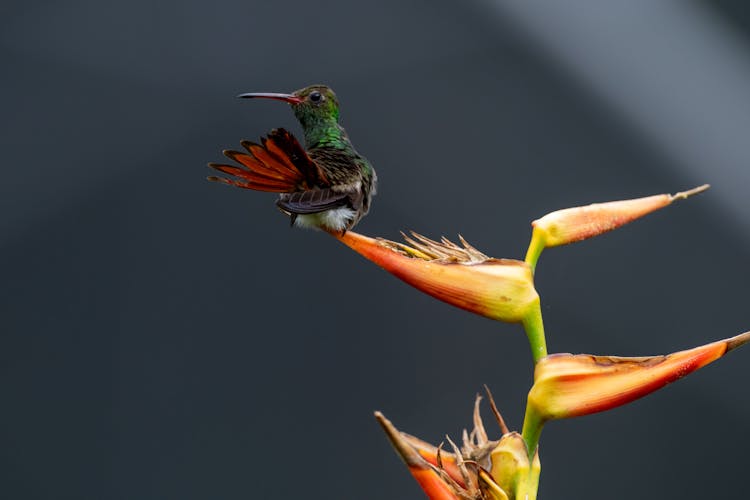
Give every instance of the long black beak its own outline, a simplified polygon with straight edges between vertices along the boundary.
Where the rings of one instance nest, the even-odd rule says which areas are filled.
[[[291,94],[275,93],[244,93],[237,96],[239,98],[263,98],[279,100],[292,104],[300,104],[303,100],[296,96]]]

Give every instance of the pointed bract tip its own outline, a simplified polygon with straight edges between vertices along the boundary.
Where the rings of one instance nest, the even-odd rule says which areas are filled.
[[[676,200],[685,199],[691,196],[704,192],[710,188],[710,184],[703,184],[692,189],[685,191],[676,193],[673,195],[671,195],[671,200]]]
[[[404,437],[381,412],[376,411],[374,415],[385,431],[394,448],[408,468],[410,472],[430,500],[460,500],[465,497],[458,495],[459,487],[444,470],[438,469],[423,458],[408,442]]]
[[[395,427],[380,411],[375,411],[374,416],[384,430],[390,442],[407,466],[414,467],[414,466],[428,468],[428,464],[408,443],[401,435],[399,431]]]
[[[743,333],[729,339],[728,339],[726,344],[727,352],[742,346],[750,342],[750,331]]]

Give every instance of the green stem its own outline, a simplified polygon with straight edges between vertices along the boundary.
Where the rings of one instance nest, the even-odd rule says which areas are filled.
[[[526,445],[529,458],[531,461],[535,455],[544,423],[539,417],[538,413],[532,409],[528,403],[527,405],[522,432],[522,437]]]
[[[528,472],[527,476],[517,483],[514,494],[514,498],[518,500],[522,499],[525,500],[536,500],[538,488],[540,469],[531,467]]]
[[[530,344],[534,361],[536,363],[542,358],[547,356],[546,340],[545,336],[540,303],[538,299],[531,311],[526,315],[522,321],[523,326]]]
[[[531,268],[533,275],[538,260],[546,245],[545,237],[543,233],[534,228],[532,233],[532,237],[525,257],[525,261]]]

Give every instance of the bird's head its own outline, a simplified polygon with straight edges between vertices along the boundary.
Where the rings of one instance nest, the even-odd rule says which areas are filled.
[[[313,85],[295,91],[290,94],[276,93],[251,93],[239,94],[239,98],[266,98],[280,100],[290,104],[297,118],[305,129],[310,128],[332,122],[337,123],[339,116],[339,104],[336,96],[332,89],[324,85]]]

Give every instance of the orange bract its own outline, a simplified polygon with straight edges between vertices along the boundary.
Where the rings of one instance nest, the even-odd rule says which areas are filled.
[[[538,306],[539,297],[534,287],[532,274],[528,265],[521,261],[489,258],[466,243],[461,247],[446,240],[436,242],[415,234],[413,239],[406,239],[415,246],[409,246],[387,240],[370,238],[350,231],[344,234],[332,234],[343,243],[403,281],[436,298],[460,308],[497,320],[509,322],[519,322],[524,320],[531,309]]]
[[[738,336],[667,355],[644,357],[620,357],[562,354],[553,354],[540,360],[535,369],[535,382],[528,396],[528,405],[541,421],[585,415],[607,410],[629,403],[687,375],[718,359],[733,349],[750,342],[750,331]]]

